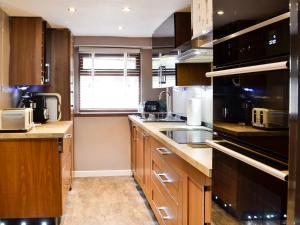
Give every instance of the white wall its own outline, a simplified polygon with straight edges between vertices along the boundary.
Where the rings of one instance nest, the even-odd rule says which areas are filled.
[[[213,118],[213,110],[212,112],[213,104],[213,97],[212,86],[197,86],[193,87],[173,87],[173,111],[176,113],[186,116],[187,112],[186,107],[187,109],[187,103],[188,99],[195,96],[195,95],[199,96],[200,95],[202,100],[202,104],[200,109],[198,109],[202,111],[202,121],[207,123],[212,124]]]
[[[75,154],[74,152],[75,160],[75,171],[81,171],[76,174],[78,175],[87,176],[100,175],[129,174],[130,166],[130,150],[131,146],[129,120],[127,116],[105,116],[101,117],[74,117],[74,134]]]

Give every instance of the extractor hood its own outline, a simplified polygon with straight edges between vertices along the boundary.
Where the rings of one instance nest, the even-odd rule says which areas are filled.
[[[181,52],[177,58],[179,64],[180,63],[204,63],[213,62],[213,45],[212,32],[202,35],[193,39],[187,43],[186,43],[179,48]]]

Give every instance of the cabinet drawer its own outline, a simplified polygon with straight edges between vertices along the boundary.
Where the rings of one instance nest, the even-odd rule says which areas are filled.
[[[178,213],[178,207],[176,203],[166,195],[164,195],[161,191],[156,185],[155,183],[152,183],[152,191],[151,195],[153,207],[154,212],[160,224],[161,225],[177,225],[179,224]]]
[[[152,151],[152,178],[153,182],[157,184],[159,186],[165,189],[166,191],[175,202],[178,203],[179,199],[179,194],[180,176],[176,173],[174,169],[173,169],[163,160],[158,152],[154,149]]]

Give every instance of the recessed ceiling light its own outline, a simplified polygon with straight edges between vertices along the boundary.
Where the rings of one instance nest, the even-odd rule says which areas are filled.
[[[122,30],[124,28],[122,26],[118,26],[118,30]]]
[[[130,10],[130,8],[126,6],[127,7],[125,7],[121,10],[124,12],[129,12]]]
[[[68,10],[68,12],[73,13],[77,11],[75,7],[70,7],[66,10]]]
[[[220,15],[224,15],[224,11],[220,10],[216,12],[218,13],[216,14]]]

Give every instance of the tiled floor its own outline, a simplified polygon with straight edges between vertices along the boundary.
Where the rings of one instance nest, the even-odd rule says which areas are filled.
[[[154,218],[152,211],[149,209],[145,199],[140,194],[132,177],[102,177],[100,178],[79,178],[74,180],[73,189],[69,194],[65,214],[62,220],[62,225],[159,225]]]

